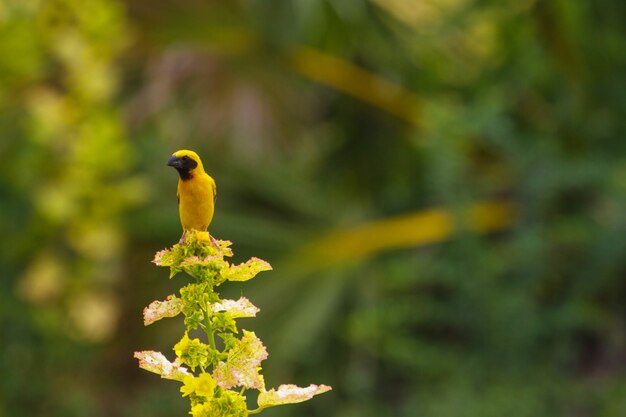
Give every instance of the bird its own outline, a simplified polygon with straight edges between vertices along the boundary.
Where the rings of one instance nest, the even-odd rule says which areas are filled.
[[[216,198],[217,197],[216,184],[213,178],[205,172],[201,159],[196,152],[189,150],[180,150],[173,153],[166,164],[176,169],[179,175],[177,190],[177,195],[180,220],[183,231],[179,243],[184,243],[186,235],[191,230],[206,232],[213,218]]]

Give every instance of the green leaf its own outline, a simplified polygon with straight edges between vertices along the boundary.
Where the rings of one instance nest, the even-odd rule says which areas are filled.
[[[238,393],[218,388],[214,397],[207,401],[193,406],[190,413],[194,417],[246,417],[248,413],[247,407],[244,396]]]
[[[260,389],[264,387],[263,379],[259,372],[261,362],[267,358],[268,354],[265,347],[259,338],[257,338],[254,332],[244,330],[242,338],[237,341],[233,348],[228,351],[228,356],[225,362],[219,362],[214,371],[213,376],[216,380],[218,385],[226,389],[238,386],[243,386],[247,388],[251,388]]]
[[[211,280],[224,267],[229,265],[223,258],[226,256],[232,256],[232,251],[230,248],[231,242],[219,240],[212,241],[207,232],[202,232],[192,231],[187,233],[185,242],[182,244],[175,244],[170,248],[157,252],[152,262],[158,265],[170,268],[170,278],[183,270],[198,280]]]
[[[185,317],[185,324],[188,330],[196,329],[204,320],[204,310],[208,308],[209,303],[219,300],[213,289],[211,284],[206,282],[200,283],[192,283],[180,289],[182,304],[182,312]]]
[[[228,262],[224,260],[221,254],[205,256],[207,257],[191,256],[184,258],[178,265],[188,274],[200,281],[213,282],[218,273],[224,268],[228,267]]]
[[[175,345],[173,349],[181,362],[191,367],[192,370],[199,366],[204,369],[209,364],[209,359],[212,355],[210,346],[201,342],[198,338],[190,339],[188,335],[186,331],[181,340]]]
[[[222,279],[228,281],[246,281],[256,276],[259,272],[272,270],[271,264],[261,259],[253,257],[246,262],[238,265],[229,265],[222,270],[221,273]]]

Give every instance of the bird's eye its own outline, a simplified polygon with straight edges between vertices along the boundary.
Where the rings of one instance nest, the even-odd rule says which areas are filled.
[[[183,156],[183,158],[182,159],[186,161],[190,160],[189,159],[189,157],[187,156]]]

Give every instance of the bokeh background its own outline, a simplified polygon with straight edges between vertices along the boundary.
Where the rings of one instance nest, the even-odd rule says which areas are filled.
[[[197,149],[218,185],[217,212],[210,232],[219,238],[233,240],[237,262],[258,255],[275,267],[249,283],[226,287],[225,296],[244,294],[263,310],[257,318],[240,324],[256,331],[271,353],[264,365],[267,385],[327,383],[335,389],[307,403],[267,410],[266,417],[293,416],[522,417],[526,416],[621,417],[626,415],[626,9],[625,1],[517,0],[230,0],[1,0],[0,9],[0,417],[130,416],[187,416],[189,402],[178,393],[178,385],[138,369],[133,350],[170,350],[183,331],[180,317],[142,327],[142,307],[175,291],[186,278],[167,279],[167,271],[150,263],[154,252],[177,242],[180,232],[175,196],[176,172],[164,165],[173,151],[183,148]]]

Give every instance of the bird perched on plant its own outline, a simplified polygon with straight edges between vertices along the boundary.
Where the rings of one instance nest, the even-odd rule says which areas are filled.
[[[191,230],[206,231],[212,220],[214,213],[214,208],[216,196],[216,185],[214,179],[205,172],[200,158],[195,152],[188,150],[179,150],[172,155],[166,164],[173,167],[178,171],[179,177],[177,192],[180,219],[183,230],[183,234],[180,240],[181,244],[184,242],[186,233]]]

